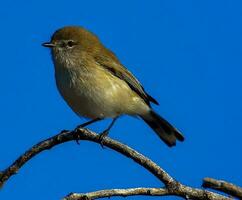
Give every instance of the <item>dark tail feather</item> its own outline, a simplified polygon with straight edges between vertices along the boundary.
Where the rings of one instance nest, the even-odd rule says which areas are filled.
[[[152,110],[146,115],[141,117],[157,134],[169,147],[175,146],[176,144],[176,140],[183,141],[184,141],[184,138],[182,134],[167,121],[160,116]]]

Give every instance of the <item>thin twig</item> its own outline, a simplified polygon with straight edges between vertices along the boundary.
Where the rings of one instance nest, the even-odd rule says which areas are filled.
[[[205,188],[209,188],[224,192],[225,193],[241,199],[242,199],[242,188],[237,186],[233,184],[222,180],[218,180],[211,178],[205,178],[204,177],[202,186]]]

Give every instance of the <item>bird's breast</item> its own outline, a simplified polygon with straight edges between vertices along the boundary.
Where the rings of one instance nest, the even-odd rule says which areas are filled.
[[[72,109],[75,112],[79,115],[91,118],[98,118],[115,117],[122,114],[138,114],[139,109],[143,109],[142,107],[144,103],[142,99],[134,92],[130,88],[125,82],[118,78],[114,76],[104,69],[94,68],[89,69],[85,68],[82,69],[78,68],[73,69],[69,68],[64,70],[56,70],[56,80],[57,86],[62,96]]]

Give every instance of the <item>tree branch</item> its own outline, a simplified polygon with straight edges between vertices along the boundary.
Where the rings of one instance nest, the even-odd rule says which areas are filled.
[[[93,132],[86,129],[76,129],[73,131],[64,131],[33,146],[16,160],[13,164],[6,169],[0,173],[0,186],[4,184],[12,175],[16,174],[21,167],[28,161],[36,155],[42,152],[42,151],[50,149],[55,146],[62,143],[70,141],[84,140],[88,140],[100,144],[99,135]],[[121,143],[111,139],[107,137],[105,137],[102,142],[104,146],[108,147],[132,159],[137,163],[144,167],[159,179],[166,185],[174,181],[172,177],[169,176],[167,172],[166,172],[155,163],[133,149]]]
[[[143,155],[126,145],[107,137],[105,137],[102,142],[103,145],[111,149],[120,153],[133,160],[138,164],[143,167],[165,184],[165,187],[169,195],[174,195],[182,197],[186,199],[198,199],[205,200],[203,199],[214,200],[226,200],[230,198],[208,191],[189,187],[182,184],[171,177],[168,173],[155,163]],[[86,129],[79,129],[79,128],[72,131],[64,131],[58,134],[35,145],[28,150],[22,155],[12,164],[7,168],[0,173],[0,187],[12,176],[17,173],[22,166],[32,158],[43,151],[50,149],[55,146],[68,141],[86,140],[94,142],[100,144],[99,135],[93,132]]]
[[[225,193],[241,199],[242,199],[242,188],[235,185],[222,180],[218,180],[211,178],[204,178],[202,186],[205,188],[209,188],[224,192]]]
[[[65,197],[63,200],[88,200],[90,199],[95,200],[93,199],[108,198],[118,196],[124,197],[131,196],[145,195],[148,196],[165,196],[169,194],[169,191],[165,188],[130,188],[128,189],[117,189],[103,190],[87,193],[72,193]]]

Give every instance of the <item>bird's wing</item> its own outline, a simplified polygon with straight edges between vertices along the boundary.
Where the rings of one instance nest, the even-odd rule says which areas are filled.
[[[119,62],[113,53],[112,56],[114,56],[115,59],[110,59],[105,56],[106,57],[99,57],[101,56],[95,57],[96,62],[101,66],[107,70],[113,75],[126,82],[132,90],[136,92],[149,106],[151,101],[152,102],[157,105],[158,105],[158,103],[155,99],[145,92],[144,88],[143,87],[139,81],[121,64]]]

